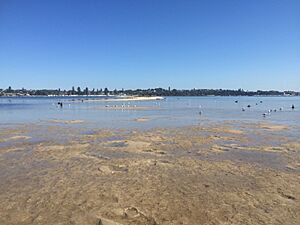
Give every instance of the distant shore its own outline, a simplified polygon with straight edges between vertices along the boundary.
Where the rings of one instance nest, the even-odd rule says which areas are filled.
[[[55,97],[80,98],[91,98],[95,97],[112,98],[156,98],[175,97],[299,97],[300,95],[283,95],[277,94],[279,95],[169,95],[149,96],[137,96],[109,95],[20,95],[16,94],[12,95],[1,95],[0,93],[0,98],[20,97],[20,98],[24,97],[33,98],[39,97],[40,98],[51,98]],[[159,100],[161,99],[156,99]]]
[[[232,89],[172,89],[170,87],[167,89],[161,88],[135,89],[126,89],[128,90],[120,89],[108,90],[107,88],[101,89],[90,89],[87,87],[82,90],[79,86],[76,90],[73,86],[73,88],[69,90],[55,89],[12,89],[10,86],[6,89],[0,89],[0,96],[68,96],[72,97],[79,96],[140,96],[300,96],[300,92],[298,91],[286,90],[282,91],[274,90],[257,90],[255,91],[239,89],[236,90]]]

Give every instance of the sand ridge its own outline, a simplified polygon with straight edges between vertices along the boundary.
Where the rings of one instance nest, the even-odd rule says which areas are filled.
[[[78,100],[76,101],[85,102],[122,102],[139,101],[143,101],[164,100],[164,97],[156,96],[124,96],[126,97],[110,98],[92,99],[86,99]]]

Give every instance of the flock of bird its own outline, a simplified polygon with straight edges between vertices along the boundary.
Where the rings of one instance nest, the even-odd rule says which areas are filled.
[[[270,113],[272,112],[277,112],[277,109],[269,109],[267,112],[262,114],[263,117],[265,117],[272,114]],[[295,105],[293,104],[292,103],[291,109],[293,110],[295,109]],[[248,103],[247,108],[249,108],[252,106],[249,104]],[[281,111],[284,109],[281,107],[280,106],[279,111]],[[202,115],[202,111],[200,109],[199,114],[200,115]],[[242,111],[246,111],[246,110],[243,106]],[[235,100],[235,103],[238,103],[238,100]],[[262,101],[258,102],[261,104],[264,102]],[[254,104],[257,105],[258,105],[258,103]],[[198,107],[201,108],[201,105]]]
[[[267,112],[262,114],[263,117],[267,117],[266,116],[271,114],[271,112],[277,112],[277,109],[269,109]],[[293,103],[291,107],[292,109],[293,111],[295,109],[295,105]],[[281,107],[280,106],[279,111],[281,111],[284,109]],[[242,111],[246,111],[246,109],[244,108],[242,108]],[[247,105],[248,108],[252,107],[250,106],[252,105]],[[236,103],[238,103],[237,99],[235,102]],[[260,103],[263,103],[261,100]],[[258,103],[255,104],[258,105]]]
[[[261,115],[264,117],[265,117],[272,114],[270,113],[272,112],[277,112],[277,109],[269,109],[269,110]],[[57,105],[59,105],[62,109],[63,105],[63,102],[58,102]],[[295,109],[295,105],[293,104],[292,103],[291,109],[293,110]],[[252,106],[249,104],[248,103],[247,108],[249,108]],[[280,106],[279,111],[281,111],[284,109],[281,107]],[[199,114],[200,115],[202,115],[202,111],[200,109]],[[121,107],[126,107],[126,105],[124,104],[122,104]],[[246,111],[246,110],[243,106],[242,111]],[[130,103],[128,103],[127,107],[130,107]],[[238,103],[238,100],[235,100],[235,103]],[[262,101],[258,102],[261,104],[264,102]],[[109,105],[104,106],[107,107],[109,107]],[[117,105],[114,105],[114,107],[117,107]],[[137,107],[135,104],[133,107]],[[258,105],[258,103],[254,104],[257,105]],[[201,108],[201,105],[198,107]]]

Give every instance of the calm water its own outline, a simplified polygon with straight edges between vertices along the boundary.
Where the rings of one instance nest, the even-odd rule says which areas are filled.
[[[263,121],[300,126],[300,97],[168,97],[164,100],[156,101],[126,102],[88,102],[72,101],[72,99],[78,99],[78,97],[0,97],[0,125],[3,126],[33,123],[51,123],[50,121],[55,119],[62,120],[82,120],[85,122],[80,125],[69,125],[72,126],[82,126],[96,128],[145,128],[174,126],[193,125],[201,123],[234,120],[254,122]],[[123,105],[122,104],[131,105],[157,107],[161,109],[145,110],[100,110],[96,107],[108,105]],[[277,110],[264,118],[262,115],[270,109]],[[146,118],[150,120],[144,122],[135,122],[136,118]],[[58,107],[57,102],[60,101],[64,102],[64,108]],[[290,109],[293,103],[296,107],[295,110]],[[246,105],[251,105],[250,109]],[[234,103],[237,99],[238,103]],[[245,107],[245,111],[241,110]],[[282,107],[282,111],[278,110]],[[198,113],[202,111],[201,115]]]

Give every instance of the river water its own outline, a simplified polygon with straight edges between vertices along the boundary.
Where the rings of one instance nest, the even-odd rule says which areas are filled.
[[[120,102],[92,102],[82,101],[78,99],[86,99],[105,98],[103,97],[93,97],[0,97],[0,126],[10,126],[26,124],[39,123],[47,124],[54,120],[77,120],[84,121],[79,126],[95,128],[144,128],[167,127],[177,127],[201,124],[202,123],[232,121],[260,122],[262,121],[290,125],[300,125],[300,97],[218,97],[214,96],[202,97],[167,97],[163,100]],[[107,105],[112,106],[119,106],[124,105],[124,110],[107,110],[102,108]],[[126,110],[127,105],[132,106],[137,106],[137,110],[131,108]],[[63,102],[63,107],[58,106],[57,102]],[[138,109],[140,107],[148,107],[144,110]],[[290,108],[295,104],[295,109]],[[268,110],[273,110],[269,115]],[[261,114],[268,113],[265,117]],[[138,120],[142,118],[142,122]]]

